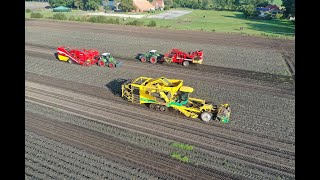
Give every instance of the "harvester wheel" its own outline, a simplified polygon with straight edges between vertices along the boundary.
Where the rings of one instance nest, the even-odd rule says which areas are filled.
[[[115,64],[114,63],[110,63],[107,65],[111,68],[114,68],[115,66]]]
[[[203,112],[202,112],[200,116],[202,121],[207,122],[209,122],[212,118],[213,114],[209,112],[205,112],[207,111]]]
[[[68,63],[73,64],[74,64],[74,63],[72,59],[68,59]]]
[[[140,58],[141,63],[142,62],[146,62],[146,58],[143,56],[141,57]]]
[[[155,110],[159,111],[161,106],[159,105],[155,105]]]
[[[150,110],[151,109],[155,109],[156,105],[152,103],[150,104],[149,105]]]
[[[164,112],[168,111],[168,110],[167,106],[161,105],[163,106],[160,106],[159,110],[160,108],[160,111]]]
[[[99,60],[98,63],[99,66],[104,67],[105,67],[105,62],[103,60]]]
[[[151,63],[153,64],[157,63],[157,58],[155,57],[151,57],[150,60]]]
[[[189,66],[189,61],[183,61],[183,66]]]

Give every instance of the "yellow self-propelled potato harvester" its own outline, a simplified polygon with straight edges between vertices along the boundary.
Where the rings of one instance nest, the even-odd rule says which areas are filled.
[[[208,122],[213,119],[216,119],[220,121],[225,123],[229,122],[231,109],[228,104],[222,104],[219,106],[204,102],[205,100],[195,98],[191,98],[190,95],[194,90],[193,87],[183,86],[183,80],[169,79],[162,77],[156,79],[145,77],[140,77],[132,80],[129,80],[122,85],[122,97],[127,100],[133,103],[140,104],[147,104],[151,109],[155,109],[161,111],[167,111],[170,107],[182,113],[187,117],[196,118],[200,117],[201,120]]]

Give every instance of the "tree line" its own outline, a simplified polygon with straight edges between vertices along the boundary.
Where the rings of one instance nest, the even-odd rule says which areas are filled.
[[[256,7],[263,7],[268,4],[272,4],[274,0],[164,0],[165,6],[173,8],[187,8],[209,10],[221,10],[238,11],[242,11],[247,16],[254,15]],[[99,8],[102,4],[102,0],[48,0],[51,7],[63,6],[85,10],[95,10]],[[285,8],[284,14],[287,16],[289,15],[294,16],[295,14],[295,0],[283,0],[282,4]],[[133,0],[114,0],[116,4],[116,2],[121,2],[121,6],[123,10],[128,11],[135,9],[133,5]],[[154,0],[147,0],[151,2]]]

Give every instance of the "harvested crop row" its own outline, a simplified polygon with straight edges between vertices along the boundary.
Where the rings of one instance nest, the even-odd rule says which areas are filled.
[[[60,112],[58,111],[54,114],[58,114],[52,117],[60,119],[59,115],[60,116],[68,116],[62,119],[68,122],[72,121],[73,124],[82,126],[97,131],[109,134],[110,135],[116,135],[116,137],[137,145],[143,146],[154,150],[155,151],[166,154],[177,150],[169,146],[172,141],[170,141],[163,139],[154,138],[130,132],[118,129],[111,126],[107,126],[99,123],[86,120],[80,117],[71,117],[74,115],[69,115]],[[202,162],[210,163],[203,166],[208,166],[217,168],[221,170],[221,168],[233,172],[244,175],[246,171],[252,171],[247,175],[260,174],[261,176],[261,172],[255,173],[251,168],[255,169],[258,167],[251,167],[247,165],[236,163],[236,161],[226,157],[210,152],[198,149],[190,153],[191,161],[196,164],[202,164],[200,165],[206,164]],[[235,165],[228,167],[223,167],[225,161],[230,163],[224,165],[226,166],[235,163],[239,165]],[[52,114],[47,111],[44,110],[40,111],[47,115]],[[245,172],[241,172],[237,167],[244,167],[243,168],[239,168]],[[234,168],[237,168],[236,172]],[[264,176],[268,176],[266,173]],[[223,166],[220,168],[221,164]]]

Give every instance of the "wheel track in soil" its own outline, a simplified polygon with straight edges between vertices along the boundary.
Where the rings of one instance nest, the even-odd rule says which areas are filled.
[[[286,97],[291,99],[295,99],[294,83],[291,79],[286,76],[282,76],[278,75],[268,74],[268,76],[274,76],[270,79],[260,80],[265,77],[265,74],[261,75],[255,75],[260,73],[254,72],[250,72],[250,74],[243,70],[239,70],[227,68],[223,69],[230,69],[227,71],[223,70],[217,71],[211,66],[207,65],[201,65],[201,67],[195,66],[196,68],[185,69],[185,67],[175,64],[173,66],[164,64],[162,65],[153,65],[147,66],[137,61],[126,59],[122,59],[120,60],[126,62],[126,65],[121,67],[126,69],[129,71],[140,69],[145,72],[154,72],[156,71],[160,73],[163,72],[165,73],[174,72],[173,75],[180,74],[190,79],[194,79],[200,81],[216,83],[232,86],[235,86],[243,88],[247,90],[254,90],[262,92],[266,92],[273,95],[281,97]],[[42,58],[48,60],[53,60],[53,53],[49,57],[50,53],[49,52],[55,52],[55,49],[52,47],[44,45],[37,45],[25,43],[27,44],[25,51],[25,54],[33,57],[37,57]],[[252,77],[258,77],[259,81],[259,85],[258,83],[247,79]],[[160,66],[166,66],[166,70],[155,69]],[[181,70],[182,69],[186,70],[184,74],[176,71],[177,69]],[[285,81],[274,82],[280,78],[285,78]],[[222,74],[227,74],[228,77],[218,77]],[[31,47],[37,47],[35,49]],[[270,81],[273,79],[274,81]],[[201,68],[206,67],[208,68]]]
[[[121,140],[112,137],[108,137],[107,135],[100,133],[67,123],[62,123],[58,121],[33,114],[26,113],[26,129],[53,139],[57,139],[65,143],[70,144],[78,148],[94,151],[109,157],[113,156],[112,159],[123,160],[125,164],[129,164],[133,167],[139,166],[148,172],[157,175],[162,178],[166,179],[170,178],[177,179],[193,179],[197,176],[197,179],[210,179],[213,177],[221,179],[239,179],[244,177],[234,176],[222,172],[218,172],[212,169],[197,167],[187,164],[180,163],[159,153],[153,152],[131,144],[128,149],[129,144],[121,142]],[[126,154],[123,156],[118,154]]]
[[[259,160],[255,158],[249,157],[245,155],[233,152],[222,150],[217,150],[216,148],[208,146],[205,145],[200,143],[196,143],[196,145],[194,142],[190,144],[194,144],[201,148],[206,149],[210,151],[216,151],[217,153],[221,153],[225,155],[229,156],[249,162],[263,166],[289,173],[294,174],[294,167],[293,169],[287,166],[280,165],[278,164],[274,164],[270,162],[264,161]],[[190,132],[193,132],[193,134],[197,134],[199,130],[194,128],[189,128]],[[291,154],[287,152],[283,152],[281,151],[279,152],[283,155],[288,155],[292,157],[293,153]],[[65,101],[66,101],[67,97],[62,97],[59,94],[54,96],[61,98]],[[168,136],[159,131],[156,135],[162,137],[163,135]],[[98,108],[99,106],[98,104],[92,103],[92,107]],[[102,106],[100,106],[102,110],[106,109],[110,109],[110,107]],[[84,102],[84,103],[87,107],[91,106],[89,102]],[[128,112],[124,112],[119,115],[124,116]],[[187,141],[188,143],[188,140],[181,138],[183,139],[179,139],[179,141]],[[119,111],[119,109],[114,109],[113,113]],[[245,142],[246,146],[250,146],[249,142]],[[256,144],[251,145],[251,146],[256,148],[257,144]],[[78,104],[82,103],[78,100],[76,100]],[[179,126],[181,127],[177,126],[177,128],[183,128],[185,127]],[[47,97],[50,93],[46,92]],[[264,148],[258,148],[259,151]],[[141,115],[139,115],[143,118],[146,118]],[[158,120],[156,119],[153,121],[155,122]],[[214,135],[216,134],[211,134],[207,133],[210,135]],[[229,140],[229,144],[231,140],[232,142],[231,138]],[[273,149],[275,151],[274,149],[278,149],[274,147]],[[271,151],[270,147],[268,151]],[[30,91],[28,88],[26,90]],[[150,132],[151,134],[154,132]],[[171,127],[173,126],[168,125]],[[199,135],[203,135],[203,132],[202,134]]]
[[[110,101],[120,104],[133,106],[138,109],[150,109],[144,106],[133,104],[129,102],[125,101],[119,97],[111,93],[106,89],[94,86],[76,82],[70,81],[65,80],[47,76],[34,74],[35,73],[25,72],[25,77],[26,81],[30,81],[55,87],[83,94],[89,95],[102,100],[108,99]],[[295,145],[295,142],[273,136],[269,136],[255,132],[251,131],[244,130],[239,128],[230,126],[226,129],[226,124],[221,124],[217,123],[213,125],[220,129],[224,129],[234,132],[238,133],[245,134],[249,137],[254,136],[252,137],[257,137],[263,139],[267,139],[276,142],[286,144]],[[186,117],[181,114],[178,114],[179,118],[189,121],[191,119]],[[172,117],[176,117],[174,113],[166,114]],[[203,122],[198,121],[197,124],[202,124]]]

